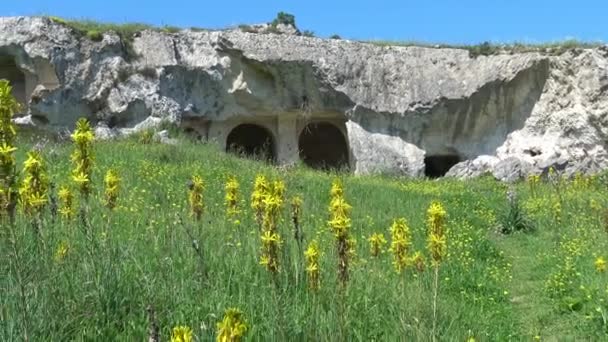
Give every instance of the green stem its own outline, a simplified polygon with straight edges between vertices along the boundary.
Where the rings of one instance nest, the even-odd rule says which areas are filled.
[[[436,340],[436,335],[437,313],[437,306],[438,288],[439,266],[438,264],[437,266],[435,266],[434,279],[434,283],[433,304],[433,316],[432,337],[432,341],[435,342]]]

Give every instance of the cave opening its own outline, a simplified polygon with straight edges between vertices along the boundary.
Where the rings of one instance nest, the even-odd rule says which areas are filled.
[[[299,154],[302,161],[311,168],[328,170],[331,169],[341,169],[348,168],[348,149],[345,137],[338,127],[328,122],[320,122],[318,123],[309,123],[303,130],[299,137]]]
[[[24,73],[17,66],[13,57],[4,55],[0,55],[0,79],[4,79],[9,81],[9,83],[12,88],[12,93],[19,103],[24,106],[27,104],[26,91],[26,81]]]
[[[270,131],[261,126],[253,124],[241,124],[234,128],[228,135],[226,143],[226,152],[233,153],[242,156],[258,159],[270,162],[274,162],[276,160],[276,156],[274,140]]]
[[[437,178],[445,176],[448,171],[455,165],[461,161],[460,156],[452,154],[447,155],[433,155],[425,157],[424,161],[425,167],[425,176],[431,178]]]

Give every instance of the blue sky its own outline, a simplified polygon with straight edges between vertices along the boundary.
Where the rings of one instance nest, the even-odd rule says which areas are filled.
[[[143,22],[151,24],[190,27],[220,28],[243,23],[257,23],[271,21],[279,10],[294,14],[299,28],[311,30],[323,37],[336,33],[345,38],[358,39],[411,40],[435,43],[476,43],[485,41],[500,42],[520,41],[534,43],[576,38],[580,40],[608,42],[608,0],[449,0],[389,0],[363,1],[309,0],[305,1],[251,0],[247,1],[237,0],[149,0],[145,1],[119,0],[0,0],[0,15],[28,15],[45,14],[73,18],[84,18],[115,22]]]

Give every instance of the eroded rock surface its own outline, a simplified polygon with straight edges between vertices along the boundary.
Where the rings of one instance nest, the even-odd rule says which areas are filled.
[[[563,166],[565,172],[595,172],[608,167],[608,48],[575,49],[558,56],[530,53],[472,57],[466,50],[381,46],[345,40],[326,40],[295,35],[247,33],[237,30],[167,33],[145,31],[137,34],[130,43],[108,32],[100,42],[91,41],[69,28],[45,18],[9,17],[0,19],[0,60],[11,60],[22,73],[27,115],[51,128],[71,127],[78,117],[86,116],[98,125],[100,136],[111,137],[167,121],[175,122],[196,131],[201,137],[223,144],[230,129],[240,122],[258,122],[272,133],[281,162],[293,162],[298,156],[297,144],[300,133],[311,122],[328,120],[342,126],[349,147],[350,165],[359,173],[379,172],[418,176],[425,175],[425,160],[461,160],[446,174],[462,178],[473,177],[489,172],[501,179],[510,180],[532,173],[539,173],[553,165]]]

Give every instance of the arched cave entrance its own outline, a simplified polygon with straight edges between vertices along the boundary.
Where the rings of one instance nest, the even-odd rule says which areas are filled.
[[[442,177],[455,165],[461,161],[460,156],[452,154],[448,154],[446,155],[433,155],[425,157],[424,161],[425,165],[425,176],[432,178],[437,178]]]
[[[26,82],[24,73],[19,69],[15,62],[13,57],[9,56],[4,56],[0,55],[0,79],[4,79],[8,80],[12,88],[12,92],[17,101],[24,106],[27,104],[26,87]]]
[[[265,128],[261,126],[253,124],[240,124],[229,133],[226,142],[226,151],[240,155],[257,158],[267,161],[273,162],[276,158],[275,147],[274,140],[271,133]]]
[[[348,167],[348,149],[346,140],[339,128],[332,124],[327,122],[320,122],[318,123],[310,123],[304,128],[299,137],[299,153],[300,157],[305,164],[316,169],[338,169]]]

